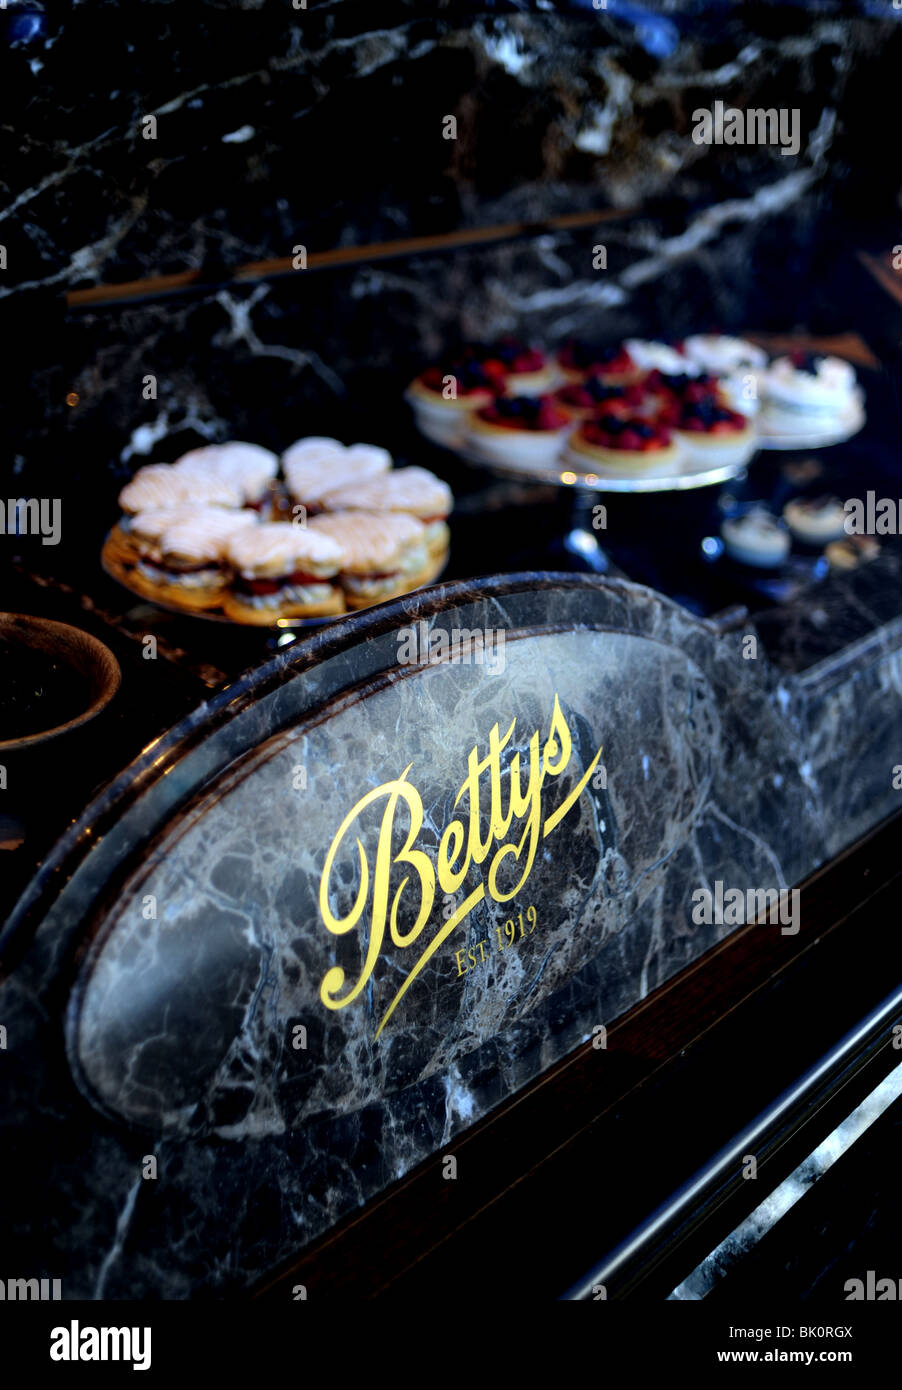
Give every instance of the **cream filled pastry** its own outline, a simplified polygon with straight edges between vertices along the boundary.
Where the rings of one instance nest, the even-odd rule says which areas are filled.
[[[340,579],[348,607],[356,609],[389,599],[427,582],[435,576],[436,564],[430,558],[427,547],[426,528],[415,517],[395,512],[378,513],[349,510],[319,515],[311,520],[308,530],[311,534],[334,540],[340,546],[344,556],[341,568]]]
[[[293,503],[303,505],[310,514],[322,509],[322,498],[330,491],[388,473],[393,460],[388,451],[377,446],[358,444],[349,447],[314,449],[298,447],[309,443],[303,440],[288,449],[283,457],[283,470],[288,491]]]
[[[344,601],[336,579],[345,557],[342,547],[331,537],[295,524],[264,523],[232,536],[226,546],[226,559],[234,571],[231,587],[222,600],[227,616],[245,623],[267,625],[283,619],[334,615],[344,611]]]
[[[839,358],[809,353],[797,353],[774,360],[764,377],[763,384],[768,422],[775,428],[803,432],[813,427],[828,426],[849,411],[855,402],[856,375],[851,365]]]
[[[243,499],[242,490],[236,483],[206,470],[180,472],[171,466],[159,464],[142,467],[119,494],[119,503],[123,511],[133,513],[154,508],[177,506],[182,503],[193,502],[198,505],[240,507]]]
[[[348,447],[336,440],[327,437],[315,436],[307,436],[298,439],[283,452],[281,462],[284,473],[287,466],[293,468],[301,463],[314,462],[344,456]]]
[[[450,488],[432,473],[418,466],[399,469],[341,487],[322,496],[323,511],[361,510],[409,514],[419,519],[426,527],[426,542],[430,555],[437,557],[448,549],[449,535],[446,519],[453,505],[453,497]]]
[[[805,545],[822,546],[844,535],[846,515],[843,505],[837,497],[823,496],[813,498],[797,498],[789,501],[783,509],[783,518],[793,535]]]
[[[404,395],[413,412],[417,426],[425,436],[441,444],[453,447],[464,441],[473,412],[490,404],[503,385],[498,375],[491,376],[479,361],[467,357],[451,360],[444,366],[428,368],[412,381]]]
[[[240,441],[234,441],[222,444],[205,446],[188,452],[173,465],[176,470],[196,477],[211,473],[240,487],[244,505],[260,509],[267,501],[271,485],[277,474],[279,461],[276,455],[260,446]]]
[[[639,416],[627,417],[607,412],[585,423],[571,436],[563,461],[584,472],[627,474],[668,475],[678,470],[683,458],[683,451],[668,429],[653,421]]]
[[[197,506],[239,507],[242,503],[242,489],[228,478],[221,478],[207,470],[180,472],[166,463],[150,463],[144,468],[140,468],[131,481],[126,483],[120,494],[121,512],[146,512],[152,507],[171,507],[183,502],[195,502]]]
[[[559,455],[571,422],[551,396],[535,397],[501,397],[474,416],[468,441],[468,448],[481,459],[517,467],[552,466]]]
[[[773,515],[762,508],[754,507],[745,512],[724,520],[721,526],[721,534],[727,554],[739,563],[758,568],[775,568],[782,564],[788,556],[791,546],[789,533]]]
[[[141,557],[150,559],[159,558],[159,540],[165,530],[178,522],[191,520],[200,510],[192,504],[184,503],[176,506],[150,509],[120,519],[115,534],[120,544],[119,551],[121,558]],[[220,509],[223,515],[230,515],[225,509]]]
[[[624,345],[631,359],[642,372],[656,371],[672,375],[696,375],[700,368],[675,347],[658,341],[634,339],[627,339]]]
[[[720,334],[692,335],[686,338],[683,344],[684,354],[702,370],[718,376],[727,376],[744,371],[757,371],[767,366],[767,354],[759,347],[741,338]]]
[[[145,591],[164,602],[175,602],[188,608],[203,609],[218,605],[229,578],[229,570],[222,564],[230,537],[249,527],[256,528],[256,516],[248,511],[229,512],[222,509],[206,508],[187,520],[179,519],[163,529],[156,544],[156,554],[139,559],[134,574],[142,580]]]

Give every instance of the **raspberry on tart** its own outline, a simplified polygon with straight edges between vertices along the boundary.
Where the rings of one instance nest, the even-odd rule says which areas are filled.
[[[755,449],[755,431],[750,419],[715,398],[709,397],[700,401],[685,403],[673,425],[674,432],[681,441],[691,461],[724,465],[745,463]]]
[[[636,414],[626,415],[603,410],[597,416],[581,425],[571,438],[565,460],[584,470],[598,469],[602,471],[621,473],[667,474],[678,468],[682,459],[682,449],[669,430],[655,421]]]
[[[673,375],[656,371],[650,374],[645,383],[648,401],[661,421],[672,427],[676,425],[684,408],[707,400],[720,401],[720,386],[717,378],[705,373],[695,376],[684,374]]]
[[[605,382],[599,377],[589,377],[585,381],[571,383],[560,388],[554,394],[554,400],[562,411],[572,420],[589,419],[602,408],[612,413],[634,413],[642,399],[641,388],[633,384],[627,385]]]
[[[551,369],[543,352],[511,336],[506,336],[490,346],[475,345],[467,351],[496,384],[496,390],[516,394],[539,394],[551,389],[557,383],[556,373]]]
[[[826,359],[825,355],[807,351],[795,351],[788,354],[789,359],[796,371],[802,372],[817,377]]]
[[[671,443],[671,434],[666,428],[650,420],[636,416],[623,416],[609,412],[602,412],[583,427],[581,434],[587,441],[606,447],[631,452],[647,452],[668,448]]]
[[[558,365],[569,382],[578,381],[587,376],[597,376],[608,382],[621,383],[637,380],[639,369],[624,345],[604,346],[579,340],[574,340],[564,345],[558,355]]]
[[[700,400],[686,401],[673,424],[675,428],[689,433],[714,435],[719,434],[733,434],[747,431],[749,427],[748,418],[712,397],[705,397]]]
[[[470,448],[484,460],[522,467],[533,465],[547,466],[555,461],[571,422],[552,396],[515,396],[498,397],[492,404],[474,413],[468,443]]]
[[[470,396],[474,394],[493,395],[500,389],[496,378],[488,373],[482,363],[470,358],[463,357],[451,360],[444,366],[433,366],[423,371],[418,379],[425,389],[441,396],[445,393],[448,383],[448,378],[452,378],[457,396]]]
[[[558,431],[567,424],[567,417],[551,396],[513,396],[509,397],[498,397],[493,403],[477,412],[477,420],[503,429],[541,431]]]
[[[418,428],[427,437],[440,444],[459,448],[466,435],[470,417],[475,410],[490,403],[496,393],[503,388],[503,382],[486,370],[482,363],[469,354],[459,354],[449,359],[446,365],[427,368],[408,386],[405,396],[413,411]]]

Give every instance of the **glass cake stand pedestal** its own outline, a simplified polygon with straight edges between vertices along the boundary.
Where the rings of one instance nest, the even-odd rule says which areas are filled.
[[[507,480],[516,479],[524,483],[552,485],[571,494],[568,519],[562,532],[549,539],[549,551],[559,558],[563,570],[604,574],[620,572],[600,541],[607,527],[606,495],[627,495],[680,493],[713,486],[745,476],[750,460],[724,465],[701,467],[687,463],[669,474],[625,475],[574,470],[569,464],[557,464],[546,467],[522,467],[486,460],[476,452],[464,448],[456,452],[466,461]]]

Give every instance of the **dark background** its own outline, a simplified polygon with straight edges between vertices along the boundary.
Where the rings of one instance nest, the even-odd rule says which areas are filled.
[[[4,454],[18,489],[92,491],[92,509],[115,516],[116,482],[150,459],[170,460],[200,439],[249,438],[279,449],[303,433],[322,431],[394,445],[405,418],[397,396],[410,375],[452,339],[512,331],[552,343],[568,333],[678,335],[705,328],[844,330],[855,326],[854,252],[893,245],[899,223],[898,73],[902,70],[902,14],[887,0],[863,4],[607,4],[477,5],[313,0],[296,12],[286,0],[151,0],[138,6],[91,0],[77,6],[12,0],[0,17],[0,81],[6,115],[0,130],[0,231],[9,265],[0,275],[0,320],[5,344]],[[624,214],[605,226],[540,234],[484,247],[383,261],[366,254],[350,267],[228,283],[245,263],[331,249],[597,209]],[[803,149],[796,159],[769,147],[699,147],[691,140],[691,111],[719,99],[738,106],[799,107]],[[72,307],[67,293],[194,270],[201,283],[166,297],[152,287],[137,301]],[[608,270],[592,270],[592,246],[607,246]],[[146,374],[157,377],[158,400],[141,397]],[[457,141],[441,138],[446,114],[458,121]],[[147,115],[157,118],[157,140],[142,138]]]

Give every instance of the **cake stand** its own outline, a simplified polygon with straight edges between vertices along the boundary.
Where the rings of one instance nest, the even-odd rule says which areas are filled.
[[[486,460],[475,451],[463,446],[454,450],[458,457],[507,479],[515,478],[525,483],[552,485],[568,490],[571,495],[571,506],[566,532],[553,543],[553,548],[562,550],[567,558],[569,568],[602,574],[611,571],[612,562],[598,540],[598,533],[605,525],[598,522],[605,514],[597,509],[604,494],[658,494],[682,492],[718,485],[746,474],[750,457],[738,463],[702,467],[685,462],[676,470],[666,474],[644,474],[640,476],[586,471],[572,468],[568,459],[546,467],[509,465]]]

